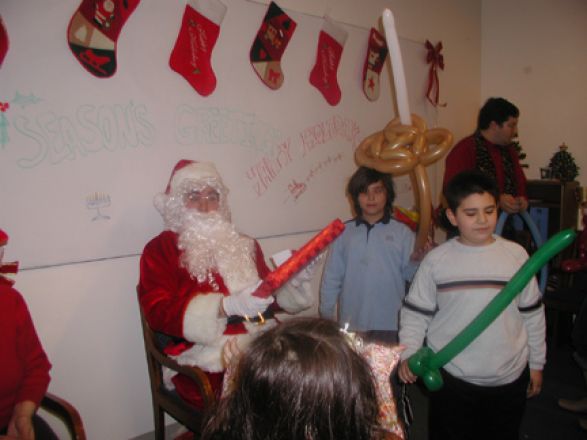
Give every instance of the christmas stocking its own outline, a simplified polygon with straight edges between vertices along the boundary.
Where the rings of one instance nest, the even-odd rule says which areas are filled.
[[[375,28],[371,28],[368,45],[368,50],[363,69],[363,89],[365,94],[369,100],[374,101],[378,99],[379,95],[380,74],[388,53],[388,49],[384,37]]]
[[[5,56],[8,50],[9,45],[8,34],[7,34],[1,15],[0,18],[0,68],[2,64]]]
[[[116,68],[116,48],[117,40],[123,26],[141,0],[83,0],[71,19],[68,29],[68,41],[70,49],[79,62],[91,73],[98,77],[109,77],[115,74]]]
[[[295,30],[297,24],[273,2],[271,2],[251,49],[250,54],[250,61],[255,71],[263,82],[272,89],[279,89],[284,81],[284,78],[280,63],[281,58]]]
[[[185,10],[180,31],[170,58],[170,67],[185,78],[200,95],[207,96],[214,91],[216,84],[216,78],[211,66],[211,55],[220,31],[220,25],[226,12],[226,6],[218,0],[189,0]]]
[[[310,83],[316,87],[323,95],[330,105],[337,105],[341,98],[341,91],[337,82],[337,71],[346,39],[348,34],[345,30],[326,19],[319,36],[315,66],[312,70],[310,76]]]

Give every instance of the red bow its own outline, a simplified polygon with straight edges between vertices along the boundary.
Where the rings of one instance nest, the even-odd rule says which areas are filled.
[[[444,107],[447,103],[439,104],[439,91],[440,87],[437,68],[444,69],[444,62],[443,55],[440,53],[443,47],[441,40],[434,47],[430,41],[426,39],[425,45],[427,52],[427,56],[426,61],[430,66],[428,80],[428,86],[426,96],[430,103],[435,107],[439,106]],[[434,97],[431,96],[434,90]]]

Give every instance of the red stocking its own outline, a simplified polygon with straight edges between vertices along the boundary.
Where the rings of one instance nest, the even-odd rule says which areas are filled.
[[[78,61],[91,73],[98,77],[109,77],[115,74],[116,68],[116,48],[117,40],[123,26],[141,0],[83,0],[72,17],[68,29],[68,42],[71,50]]]
[[[280,63],[281,58],[295,30],[297,24],[273,2],[271,2],[250,51],[250,61],[256,73],[265,84],[272,89],[276,89],[280,88],[284,80],[283,74]]]
[[[388,49],[385,40],[384,36],[379,33],[375,28],[371,28],[369,38],[367,55],[365,61],[363,71],[363,89],[365,94],[369,100],[374,101],[378,99],[379,95],[380,74],[388,53]]]
[[[1,67],[5,56],[8,50],[9,44],[8,34],[7,33],[3,22],[1,16],[0,17],[0,67]]]
[[[218,0],[189,0],[185,10],[180,31],[170,58],[170,67],[185,78],[200,95],[207,96],[213,92],[216,86],[216,78],[211,66],[211,57],[213,48],[217,40],[220,30],[220,25],[226,12],[226,6]]]
[[[348,34],[345,30],[326,19],[320,32],[315,65],[310,75],[310,83],[316,87],[323,95],[328,103],[333,106],[338,104],[341,98],[341,91],[337,82],[337,70],[341,58],[344,45]]]

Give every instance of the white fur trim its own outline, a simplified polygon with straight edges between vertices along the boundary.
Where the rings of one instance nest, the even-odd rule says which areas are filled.
[[[313,305],[314,299],[311,286],[309,281],[302,281],[299,285],[295,286],[290,282],[277,291],[276,296],[275,294],[277,304],[284,310],[289,313],[297,313],[307,309]]]
[[[157,211],[163,216],[165,213],[165,205],[170,196],[166,194],[163,193],[159,193],[154,196],[153,200],[153,204]]]
[[[220,25],[223,19],[226,12],[227,8],[223,3],[218,0],[189,0],[187,3],[202,15],[207,18],[215,24]]]
[[[340,25],[327,18],[323,22],[322,30],[329,35],[342,46],[344,46],[349,33]]]
[[[172,390],[176,388],[175,387],[172,381],[172,378],[177,374],[176,371],[172,370],[169,368],[164,366],[162,370],[163,376],[163,381],[164,385],[168,390]]]
[[[181,365],[195,365],[209,372],[220,372],[224,370],[222,362],[222,348],[230,336],[225,336],[224,335],[217,337],[217,339],[206,344],[196,344],[179,355],[173,358]]]
[[[197,344],[173,358],[181,365],[195,365],[208,372],[219,372],[224,371],[225,367],[222,360],[222,351],[225,343],[232,338],[236,338],[238,347],[244,351],[253,338],[253,336],[276,326],[277,322],[273,319],[269,319],[262,325],[244,323],[249,333],[234,335],[223,335],[206,345]]]
[[[214,342],[217,338],[223,334],[226,328],[226,318],[219,318],[219,311],[221,306],[221,302],[224,297],[222,294],[214,293],[198,294],[191,300],[186,308],[183,318],[183,335],[186,340],[201,344],[209,344]]]
[[[173,195],[178,190],[184,180],[194,180],[198,181],[204,179],[215,179],[223,186],[222,180],[213,163],[209,162],[194,162],[176,171],[173,175],[170,182],[170,191]]]

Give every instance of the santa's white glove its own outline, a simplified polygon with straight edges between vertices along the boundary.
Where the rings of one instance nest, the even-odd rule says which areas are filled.
[[[258,313],[263,313],[274,300],[274,296],[270,296],[266,298],[257,297],[252,295],[253,291],[254,293],[261,282],[260,280],[259,282],[236,293],[223,298],[223,308],[227,316],[237,315],[241,316],[256,317]]]
[[[315,274],[318,267],[318,263],[321,256],[315,258],[293,277],[291,278],[290,282],[294,288],[299,288],[302,284],[302,283],[311,281]]]

